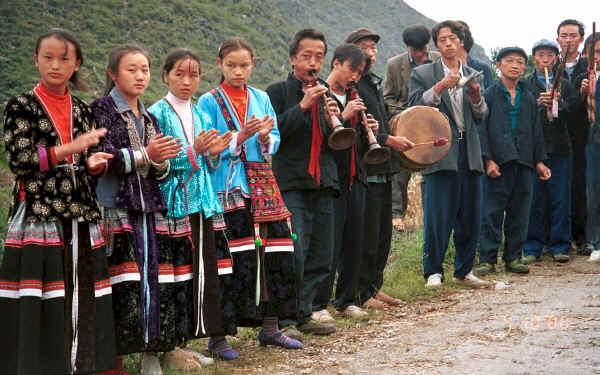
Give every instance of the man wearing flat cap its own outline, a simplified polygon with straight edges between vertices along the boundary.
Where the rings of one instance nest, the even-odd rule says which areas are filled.
[[[437,164],[422,171],[426,181],[424,205],[424,235],[423,256],[424,276],[427,281],[426,287],[433,288],[441,286],[443,275],[443,264],[451,233],[454,232],[454,243],[456,250],[454,261],[454,282],[472,287],[483,287],[489,284],[475,276],[472,270],[480,228],[483,166],[478,128],[487,112],[487,106],[482,94],[480,84],[474,80],[464,86],[458,85],[460,78],[474,74],[475,70],[462,64],[458,56],[458,48],[463,44],[464,38],[463,26],[454,21],[444,21],[432,27],[432,36],[438,50],[441,54],[441,59],[431,64],[426,64],[414,69],[411,74],[409,98],[409,106],[422,105],[434,107],[447,116],[449,120],[452,137],[450,151]]]
[[[542,181],[550,178],[550,170],[542,163],[545,159],[543,132],[535,97],[520,79],[526,68],[527,56],[524,50],[518,47],[507,47],[500,50],[497,56],[496,67],[501,73],[500,80],[486,90],[484,96],[489,111],[482,124],[481,133],[482,154],[485,165],[483,212],[480,246],[480,264],[474,269],[478,275],[483,276],[495,271],[499,248],[502,241],[502,228],[504,228],[505,241],[503,255],[504,267],[506,272],[529,273],[529,267],[521,262],[523,246],[527,237],[527,226],[530,214],[529,210],[532,197],[533,183],[536,171]]]
[[[579,103],[578,95],[565,73],[557,87],[557,95],[551,93],[555,78],[552,68],[557,60],[560,47],[553,41],[542,39],[534,44],[532,50],[532,58],[535,65],[535,71],[525,79],[536,100],[543,124],[545,147],[548,157],[546,164],[552,171],[552,177],[547,180],[537,180],[534,185],[533,199],[523,262],[530,263],[540,258],[543,247],[547,247],[556,262],[566,262],[570,259],[568,253],[572,239],[571,209],[573,152],[569,129],[573,110]]]
[[[412,147],[412,143],[404,137],[398,137],[390,135],[390,128],[383,99],[381,86],[382,80],[372,71],[378,54],[377,45],[380,36],[370,30],[363,28],[354,31],[349,34],[345,41],[359,46],[370,59],[370,63],[357,84],[358,91],[367,109],[366,112],[374,117],[379,123],[377,142],[382,146],[387,146],[391,148],[391,156],[390,160],[380,164],[366,165],[368,187],[367,192],[366,209],[364,213],[365,235],[359,276],[358,293],[358,300],[364,308],[382,308],[385,304],[398,305],[403,302],[381,291],[384,271],[390,251],[392,234],[392,177],[401,170],[399,163],[397,151],[405,151]]]

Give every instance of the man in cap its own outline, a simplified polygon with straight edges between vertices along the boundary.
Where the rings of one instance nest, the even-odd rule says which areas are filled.
[[[480,226],[482,195],[482,179],[483,167],[478,127],[488,110],[478,82],[472,81],[463,87],[457,85],[460,79],[474,73],[473,69],[463,65],[458,57],[458,50],[464,40],[463,26],[454,21],[444,21],[435,25],[432,30],[433,39],[442,56],[438,61],[415,68],[411,73],[409,105],[425,105],[437,108],[448,117],[452,134],[452,142],[448,154],[433,166],[424,170],[426,185],[424,208],[424,236],[423,255],[424,275],[427,282],[426,287],[433,288],[441,286],[443,275],[443,263],[451,234],[454,230],[454,242],[456,250],[454,262],[454,282],[473,287],[480,287],[490,285],[485,281],[480,279],[471,272],[473,265]]]
[[[543,39],[535,43],[532,49],[532,58],[535,65],[535,71],[525,79],[537,102],[543,124],[543,135],[545,142],[545,150],[548,155],[546,164],[552,171],[552,177],[547,180],[537,180],[534,185],[531,212],[523,260],[527,265],[541,256],[542,249],[546,246],[556,261],[565,262],[569,261],[568,251],[571,244],[571,202],[572,148],[569,131],[572,109],[579,103],[578,95],[566,76],[555,78],[552,68],[558,57],[559,49],[555,42]],[[554,85],[554,79],[561,79],[559,86]],[[554,86],[559,87],[555,96],[552,91]]]
[[[403,302],[380,291],[383,283],[383,275],[391,247],[392,229],[390,224],[392,217],[392,177],[400,170],[397,151],[405,151],[412,147],[412,142],[405,138],[390,135],[390,131],[381,90],[381,79],[372,71],[378,54],[377,43],[380,37],[369,29],[361,28],[350,33],[345,41],[359,46],[370,59],[370,63],[356,86],[366,108],[366,112],[379,122],[377,137],[378,143],[383,146],[389,146],[392,150],[390,160],[380,164],[366,165],[368,187],[366,209],[364,213],[364,230],[365,234],[359,278],[358,299],[363,308],[381,308],[384,304],[399,305]]]
[[[535,98],[524,83],[519,81],[526,68],[527,56],[524,50],[518,47],[507,47],[500,50],[497,56],[496,67],[501,73],[500,80],[485,91],[484,96],[489,112],[482,125],[481,134],[482,153],[486,169],[486,175],[484,179],[484,197],[480,247],[480,264],[475,270],[480,276],[495,272],[499,247],[502,241],[502,228],[504,228],[505,242],[503,256],[506,272],[529,273],[529,267],[521,263],[522,250],[527,236],[527,228],[534,176],[536,170],[542,180],[550,179],[550,170],[542,163],[545,158],[543,133]]]
[[[389,119],[408,108],[408,96],[411,71],[416,67],[437,60],[440,56],[439,52],[429,50],[429,44],[431,37],[430,29],[423,25],[409,25],[403,32],[403,40],[408,51],[387,60],[387,70],[385,84],[383,91],[384,102],[387,110]],[[405,225],[403,220],[406,214],[408,199],[407,187],[412,173],[407,170],[401,169],[399,160],[395,157],[392,161],[392,168],[399,171],[392,176],[392,226],[399,231],[404,231]],[[420,186],[423,191],[424,186]]]

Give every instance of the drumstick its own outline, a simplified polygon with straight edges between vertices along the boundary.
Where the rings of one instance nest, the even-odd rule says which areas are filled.
[[[435,147],[440,147],[444,146],[448,143],[448,139],[444,137],[440,137],[433,141],[418,143],[414,144],[413,147],[427,145],[432,145]]]

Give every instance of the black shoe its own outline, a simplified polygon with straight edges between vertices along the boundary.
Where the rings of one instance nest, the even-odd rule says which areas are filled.
[[[589,256],[594,249],[594,246],[588,243],[584,243],[586,244],[578,245],[577,248],[577,254],[580,255]]]
[[[297,326],[297,329],[301,332],[305,334],[324,335],[328,335],[334,333],[336,330],[335,326],[331,324],[327,324],[318,322],[312,319],[303,324]]]

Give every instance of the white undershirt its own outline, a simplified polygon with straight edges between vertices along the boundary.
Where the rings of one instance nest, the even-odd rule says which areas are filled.
[[[180,99],[174,95],[169,91],[165,98],[172,106],[179,117],[183,123],[184,132],[189,143],[192,144],[194,143],[194,129],[193,114],[191,100],[184,100]]]

